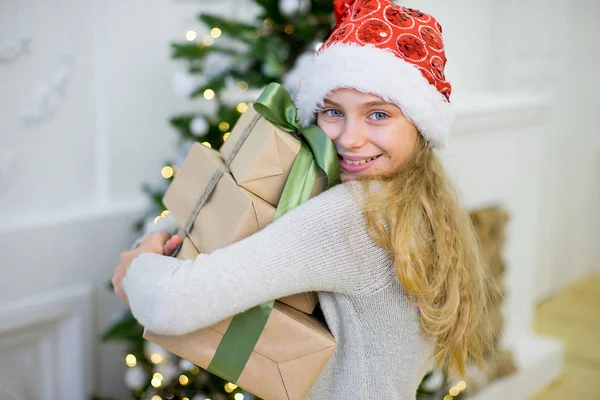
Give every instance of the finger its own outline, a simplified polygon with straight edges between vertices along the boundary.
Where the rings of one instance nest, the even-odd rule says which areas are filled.
[[[179,235],[175,235],[169,239],[165,245],[165,249],[164,251],[166,255],[171,255],[179,245],[182,241],[180,236]]]

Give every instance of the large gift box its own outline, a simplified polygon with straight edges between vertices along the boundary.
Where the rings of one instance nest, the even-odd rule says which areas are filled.
[[[240,387],[266,400],[299,400],[304,399],[336,347],[335,341],[324,324],[315,318],[276,301],[265,327],[239,377],[234,383]],[[159,335],[145,329],[144,338],[197,365],[211,372],[210,365],[231,322],[230,318],[210,327],[179,336]]]

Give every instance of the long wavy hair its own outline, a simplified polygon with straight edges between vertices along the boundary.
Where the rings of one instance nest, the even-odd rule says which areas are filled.
[[[494,328],[498,322],[492,320],[494,313],[489,312],[493,299],[501,294],[482,258],[480,243],[467,211],[459,206],[458,194],[449,179],[438,157],[420,135],[411,156],[394,176],[375,178],[382,183],[381,190],[368,192],[372,179],[362,181],[369,194],[364,210],[370,235],[376,243],[393,255],[396,274],[407,294],[408,299],[419,309],[422,329],[435,344],[433,360],[437,366],[447,369],[451,375],[464,375],[466,365],[472,361],[483,367],[486,358],[493,356],[498,333]]]

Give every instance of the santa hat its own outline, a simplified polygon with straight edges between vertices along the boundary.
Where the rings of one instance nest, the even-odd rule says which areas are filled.
[[[431,16],[416,10],[398,5],[388,0],[334,0],[334,8],[336,24],[330,36],[303,70],[296,97],[300,120],[305,124],[313,123],[317,111],[327,94],[338,88],[352,88],[379,96],[385,100],[399,106],[405,115],[419,130],[431,147],[443,148],[448,138],[453,117],[453,112],[450,103],[451,85],[445,78],[444,71],[446,60],[441,25]]]

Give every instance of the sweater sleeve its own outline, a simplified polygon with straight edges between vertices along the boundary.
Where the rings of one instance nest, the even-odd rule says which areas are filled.
[[[350,294],[357,293],[374,282],[389,269],[389,254],[374,244],[366,229],[366,224],[359,205],[361,196],[356,196],[359,185],[340,184],[292,210],[262,230],[236,243],[208,254],[200,254],[193,260],[181,260],[152,253],[142,253],[134,259],[123,280],[123,284],[133,314],[142,325],[157,333],[179,335],[206,327],[267,301],[294,294],[312,291],[326,291]]]

